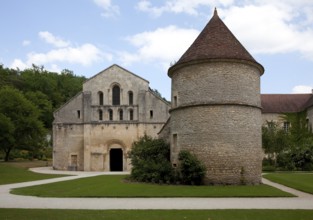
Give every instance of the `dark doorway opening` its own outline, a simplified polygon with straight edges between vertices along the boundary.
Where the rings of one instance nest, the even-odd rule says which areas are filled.
[[[123,171],[123,153],[122,149],[111,149],[110,152],[110,171]]]

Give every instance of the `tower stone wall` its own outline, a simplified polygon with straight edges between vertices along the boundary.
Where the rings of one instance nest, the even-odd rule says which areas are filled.
[[[188,150],[195,154],[207,166],[206,182],[216,184],[239,184],[243,183],[252,184],[258,184],[261,180],[261,163],[262,159],[261,142],[261,119],[260,96],[260,71],[254,66],[249,64],[232,62],[209,62],[183,67],[173,72],[172,77],[172,91],[177,100],[177,106],[172,106],[171,115],[172,153],[172,162],[178,164],[178,154],[180,150]]]
[[[181,150],[187,150],[193,153],[203,162],[206,167],[205,184],[261,184],[262,157],[261,126],[262,126],[260,88],[260,78],[264,70],[245,49],[220,19],[215,11],[214,15],[207,25],[194,42],[175,65],[170,68],[168,74],[172,79],[172,103],[170,123],[171,160],[174,166],[179,166],[178,155]]]

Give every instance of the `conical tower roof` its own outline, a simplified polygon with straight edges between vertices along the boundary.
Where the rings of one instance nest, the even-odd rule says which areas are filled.
[[[169,75],[172,69],[186,63],[201,61],[216,59],[217,60],[223,60],[227,59],[236,60],[247,61],[257,65],[263,75],[264,70],[263,66],[256,62],[256,61],[238,40],[219,17],[215,8],[213,17],[211,19],[196,39],[188,49],[182,56],[174,66],[169,69]]]

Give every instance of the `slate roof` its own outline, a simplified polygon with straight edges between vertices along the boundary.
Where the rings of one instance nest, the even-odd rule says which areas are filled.
[[[263,109],[262,110],[263,113],[291,113],[303,111],[309,107],[313,106],[313,94],[261,94],[261,105]]]
[[[196,39],[174,66],[192,61],[204,60],[213,59],[232,59],[249,61],[259,65],[262,74],[264,72],[264,68],[258,63],[256,61],[238,40],[218,16],[216,9],[215,9],[213,17],[211,19]]]

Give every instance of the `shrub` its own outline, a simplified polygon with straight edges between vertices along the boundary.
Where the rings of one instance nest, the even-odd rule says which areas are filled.
[[[130,177],[133,180],[142,182],[165,183],[172,181],[173,176],[174,172],[170,162],[170,146],[161,139],[154,139],[146,135],[145,135],[137,141],[132,144],[132,149],[128,155],[132,162],[132,169]]]
[[[203,180],[205,175],[206,169],[202,162],[198,160],[196,156],[190,153],[189,151],[184,150],[179,153],[179,158],[180,163],[179,167],[181,176],[181,180],[184,184],[199,185],[203,184]]]

